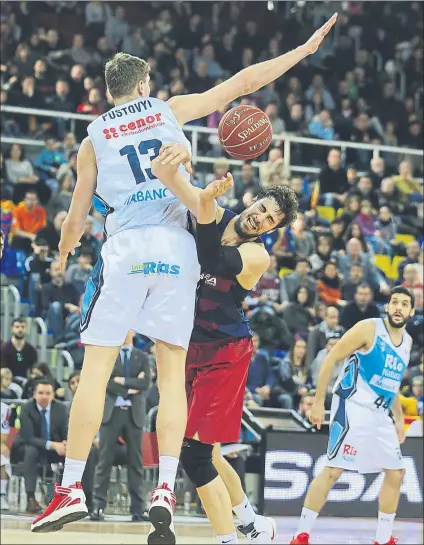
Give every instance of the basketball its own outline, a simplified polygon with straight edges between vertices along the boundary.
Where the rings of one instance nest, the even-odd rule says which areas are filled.
[[[218,129],[218,135],[223,149],[232,157],[236,159],[245,160],[253,159],[261,155],[269,146],[272,140],[272,129],[270,121],[268,117],[263,111],[256,107],[247,105],[233,107],[221,119]]]

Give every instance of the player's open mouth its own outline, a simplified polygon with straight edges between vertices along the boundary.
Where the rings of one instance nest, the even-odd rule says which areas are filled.
[[[252,218],[250,216],[247,220],[247,222],[250,228],[254,230],[256,230],[256,224]]]

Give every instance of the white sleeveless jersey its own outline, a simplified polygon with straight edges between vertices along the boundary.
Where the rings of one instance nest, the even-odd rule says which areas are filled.
[[[399,390],[405,372],[409,364],[411,349],[411,336],[404,330],[401,344],[397,347],[393,344],[383,318],[366,320],[370,323],[376,324],[373,344],[367,352],[356,351],[346,361],[333,388],[333,392],[343,398],[348,399],[358,404],[377,410],[389,410]]]
[[[88,125],[88,133],[95,151],[98,171],[96,192],[94,198],[94,206],[105,218],[105,231],[108,236],[123,230],[139,228],[148,225],[168,225],[181,227],[186,229],[188,225],[187,209],[173,195],[151,172],[151,162],[159,153],[161,146],[166,143],[178,142],[190,149],[190,144],[179,125],[170,107],[166,102],[146,96],[113,108]],[[180,167],[181,172],[188,177],[184,167]]]
[[[10,428],[9,418],[10,412],[9,406],[3,402],[1,402],[1,434],[9,434]]]

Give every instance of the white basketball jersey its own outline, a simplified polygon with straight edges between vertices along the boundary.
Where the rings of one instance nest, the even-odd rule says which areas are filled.
[[[341,397],[376,410],[389,410],[399,390],[404,375],[409,363],[411,350],[411,336],[404,330],[401,344],[397,346],[393,344],[383,319],[377,318],[366,320],[375,325],[374,341],[370,349],[366,352],[356,351],[346,362],[332,391]]]
[[[170,107],[166,102],[146,96],[113,108],[88,125],[88,134],[95,150],[98,173],[94,203],[95,209],[105,217],[105,229],[107,236],[120,231],[138,228],[148,225],[172,225],[186,229],[188,224],[187,210],[159,180],[151,172],[151,161],[157,156],[162,145],[171,142],[178,142],[190,149],[190,144],[179,125]],[[188,177],[184,167],[180,167],[181,172]]]
[[[9,406],[3,402],[1,402],[1,434],[9,434],[10,428],[9,418],[10,412]]]

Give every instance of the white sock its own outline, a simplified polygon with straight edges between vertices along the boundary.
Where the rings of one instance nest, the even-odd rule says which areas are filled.
[[[236,532],[233,532],[233,533],[225,535],[217,535],[217,543],[220,544],[237,544],[239,543]]]
[[[318,515],[318,513],[305,507],[303,507],[301,514],[300,520],[299,521],[298,530],[296,534],[297,535],[304,533],[310,534],[312,528]]]
[[[179,463],[179,459],[171,456],[159,456],[159,473],[158,486],[166,483],[173,492],[174,489],[177,471]]]
[[[6,495],[7,491],[7,487],[8,481],[7,479],[2,479],[1,482],[1,490],[0,488],[1,495]]]
[[[252,506],[249,501],[245,494],[243,500],[240,504],[233,507],[233,510],[243,526],[245,527],[254,522],[255,517],[255,513]]]
[[[394,521],[396,514],[389,514],[378,511],[378,521],[375,541],[380,544],[385,544],[389,542],[390,538],[393,534]]]
[[[68,458],[65,458],[65,464],[64,471],[62,479],[62,487],[68,487],[74,485],[78,482],[81,482],[84,471],[86,465],[86,461],[80,460],[76,460]]]

